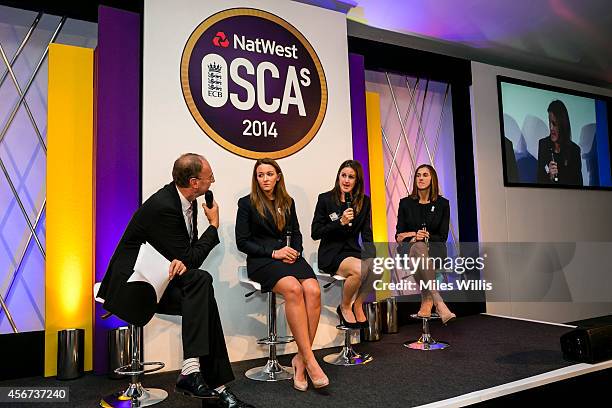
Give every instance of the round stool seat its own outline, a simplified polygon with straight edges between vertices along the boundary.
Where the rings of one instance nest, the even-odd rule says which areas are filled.
[[[416,314],[411,314],[411,318],[421,320],[423,325],[421,337],[417,340],[407,341],[403,343],[404,346],[411,349],[424,351],[439,350],[444,349],[450,346],[447,342],[438,342],[434,340],[431,336],[429,328],[429,321],[431,320],[440,319],[440,316],[436,313],[431,313],[431,316],[427,317],[423,317]]]

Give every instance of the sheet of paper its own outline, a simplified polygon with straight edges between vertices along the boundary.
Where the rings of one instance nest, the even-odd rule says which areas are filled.
[[[168,273],[170,262],[149,244],[147,243],[141,246],[139,253],[134,266],[134,272],[127,281],[129,282],[142,281],[150,284],[155,290],[157,298],[158,304],[169,282]]]

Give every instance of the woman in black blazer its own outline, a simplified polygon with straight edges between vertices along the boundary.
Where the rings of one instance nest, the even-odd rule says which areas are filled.
[[[364,194],[363,172],[360,163],[354,160],[347,160],[340,165],[333,190],[319,194],[311,229],[312,240],[322,239],[318,251],[318,268],[332,275],[337,274],[346,278],[342,295],[341,305],[338,306],[337,311],[341,324],[353,328],[367,327],[367,320],[362,307],[363,301],[372,289],[373,277],[369,262],[362,262],[362,259],[374,258],[375,253],[371,223],[371,205],[370,198]],[[360,236],[363,244],[363,249],[359,242]]]
[[[571,129],[568,112],[564,103],[559,100],[554,100],[549,105],[547,110],[548,112],[550,134],[544,138],[540,139],[538,145],[538,158],[537,179],[538,183],[547,184],[576,185],[583,186],[581,151],[579,146],[571,140]]]
[[[439,187],[437,173],[432,166],[423,164],[416,169],[413,181],[413,190],[411,195],[400,200],[398,212],[396,231],[396,241],[400,243],[404,242],[408,243],[408,252],[410,257],[439,258],[445,258],[447,254],[446,245],[449,228],[450,208],[448,200],[439,195]],[[437,290],[429,290],[421,286],[426,282],[435,282],[435,270],[430,262],[423,262],[415,273],[415,277],[421,289],[421,306],[417,314],[421,317],[430,317],[433,305],[444,324],[457,317],[448,308]]]
[[[294,201],[287,193],[282,172],[275,160],[265,158],[257,160],[253,170],[251,194],[239,199],[235,231],[238,250],[247,254],[247,269],[249,277],[262,285],[262,292],[272,291],[285,297],[286,316],[299,351],[292,361],[294,372],[294,388],[306,392],[308,382],[304,373],[307,372],[315,388],[320,388],[329,384],[329,380],[317,362],[312,351],[312,346],[319,321],[321,308],[319,284],[312,269],[301,255],[303,247]]]

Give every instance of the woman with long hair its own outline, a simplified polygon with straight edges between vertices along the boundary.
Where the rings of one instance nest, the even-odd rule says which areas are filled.
[[[362,307],[365,297],[371,292],[374,275],[366,260],[375,256],[371,223],[371,200],[364,192],[363,172],[360,162],[353,160],[346,160],[339,166],[333,189],[319,195],[311,228],[312,240],[321,240],[318,252],[318,268],[332,275],[337,274],[346,278],[343,290],[341,303],[337,309],[340,323],[350,328],[367,327],[367,320]],[[363,247],[358,243],[361,237]]]
[[[548,184],[583,185],[581,153],[580,147],[571,140],[571,129],[568,111],[564,103],[559,100],[554,100],[549,105],[547,109],[549,122],[549,135],[539,140],[538,147],[538,160],[537,179],[539,183]]]
[[[404,242],[408,243],[408,252],[411,259],[422,257],[426,262],[420,262],[418,268],[415,272],[415,277],[421,291],[421,305],[417,315],[421,317],[430,317],[434,305],[444,325],[457,316],[450,311],[437,290],[433,289],[435,282],[435,270],[433,266],[434,262],[429,262],[430,258],[447,258],[446,243],[449,230],[450,208],[448,200],[441,196],[439,186],[437,174],[433,167],[425,163],[416,168],[413,180],[413,188],[410,195],[400,200],[396,228],[396,241],[400,243]]]
[[[247,270],[249,278],[261,284],[263,293],[272,291],[285,297],[285,310],[287,319],[298,348],[298,352],[292,361],[294,372],[293,383],[295,388],[301,391],[306,391],[308,384],[306,377],[307,373],[316,389],[329,385],[329,380],[317,362],[312,351],[312,347],[320,317],[321,306],[319,285],[312,269],[301,255],[303,248],[294,200],[287,194],[283,174],[277,162],[268,158],[256,160],[253,170],[251,193],[239,200],[235,231],[237,246],[239,250],[247,254]]]

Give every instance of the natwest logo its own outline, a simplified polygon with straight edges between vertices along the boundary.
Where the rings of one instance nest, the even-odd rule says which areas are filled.
[[[205,135],[233,153],[250,158],[270,157],[275,159],[285,157],[299,151],[315,137],[324,120],[328,98],[327,84],[321,62],[312,45],[293,25],[278,16],[262,10],[250,8],[235,8],[221,11],[208,17],[197,26],[188,39],[182,54],[180,72],[182,89],[187,107]]]
[[[221,31],[218,31],[212,41],[213,45],[220,47],[227,48],[229,45],[229,41],[225,33]]]
[[[233,48],[262,54],[277,55],[275,56],[297,59],[297,49],[296,45],[284,46],[277,43],[278,41],[259,38],[251,39],[247,38],[243,35],[238,35],[234,34]]]

